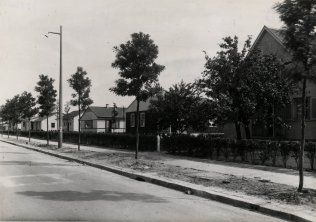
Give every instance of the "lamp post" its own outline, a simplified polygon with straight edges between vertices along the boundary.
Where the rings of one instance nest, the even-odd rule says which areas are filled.
[[[59,115],[59,130],[58,128],[59,133],[58,148],[62,148],[63,138],[63,116],[62,109],[63,105],[62,100],[62,63],[62,26],[60,26],[60,32],[48,32],[48,34],[52,34],[59,35],[60,39],[60,68],[59,85],[59,111],[58,109]],[[48,35],[44,35],[47,37],[48,39]]]

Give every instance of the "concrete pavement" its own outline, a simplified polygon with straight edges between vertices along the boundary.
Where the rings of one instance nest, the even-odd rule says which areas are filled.
[[[283,221],[278,219],[197,197],[188,195],[151,184],[141,182],[90,167],[84,166],[14,146],[0,142],[0,220],[47,220],[77,220],[128,221]]]

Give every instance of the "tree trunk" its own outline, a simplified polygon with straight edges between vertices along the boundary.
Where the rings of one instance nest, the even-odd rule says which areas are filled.
[[[28,133],[29,141],[30,143],[31,133],[31,122],[29,118],[29,122]]]
[[[16,124],[16,137],[18,141],[18,124]]]
[[[299,157],[299,181],[298,192],[301,192],[303,188],[304,177],[303,172],[304,160],[304,156],[305,138],[305,127],[306,109],[306,82],[307,80],[305,76],[303,80],[302,95],[302,104],[301,123],[301,143]]]
[[[79,97],[78,102],[79,100],[78,105],[79,116],[78,121],[78,151],[80,151],[81,136],[81,130],[80,117],[81,113],[80,106],[80,99]]]
[[[237,140],[240,140],[241,138],[241,134],[240,125],[238,121],[236,121],[235,124],[236,134]]]
[[[49,118],[47,115],[47,146],[49,146],[49,124],[48,126],[49,123],[48,118]]]
[[[8,122],[7,135],[9,139],[9,130],[10,122]]]
[[[139,141],[139,104],[140,102],[137,98],[137,103],[136,118],[136,147],[135,158],[137,162],[138,157]]]

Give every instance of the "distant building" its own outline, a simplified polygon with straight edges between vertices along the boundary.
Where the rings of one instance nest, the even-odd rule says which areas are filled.
[[[80,119],[81,123],[81,128],[82,132],[87,132],[110,133],[124,133],[126,129],[125,122],[125,108],[123,107],[116,107],[115,109],[112,107],[107,107],[89,106],[84,112]],[[116,115],[113,114],[116,113]]]
[[[36,117],[31,120],[31,130],[34,131],[47,131],[47,117]],[[52,114],[48,116],[48,131],[53,131],[58,130],[57,123],[57,113],[52,113]]]
[[[79,111],[77,110],[78,111],[73,111],[67,114],[63,115],[63,130],[67,132],[78,131],[79,131]]]

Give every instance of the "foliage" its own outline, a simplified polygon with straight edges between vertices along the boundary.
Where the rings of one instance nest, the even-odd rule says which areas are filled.
[[[289,159],[291,151],[291,147],[285,142],[281,142],[280,145],[280,153],[282,157],[283,167],[285,167],[286,169],[288,159]]]
[[[70,101],[71,105],[76,106],[81,110],[85,110],[87,107],[93,103],[93,100],[89,97],[91,84],[91,80],[86,76],[87,72],[82,69],[84,68],[80,67],[77,67],[77,69],[76,73],[72,74],[70,79],[68,79],[68,80],[70,87],[72,87],[75,92],[72,96],[73,99]]]
[[[135,150],[135,136],[130,134],[101,133],[81,133],[81,143],[85,145],[91,145],[103,147],[107,147],[130,150]],[[143,151],[156,151],[156,144],[157,144],[155,135],[141,135],[140,150]],[[78,137],[78,132],[63,132],[63,138],[64,142],[77,143]],[[46,131],[31,131],[31,138],[44,139],[46,138]],[[58,131],[49,131],[49,139],[54,141],[58,141]],[[28,136],[28,132],[22,131],[19,133],[23,136]],[[14,132],[9,132],[12,133]]]
[[[314,166],[316,154],[316,144],[314,143],[309,142],[309,143],[306,144],[306,155],[310,162],[310,166],[312,170],[314,170]]]
[[[137,160],[138,156],[139,138],[139,105],[140,101],[144,101],[161,89],[158,84],[158,77],[165,67],[154,62],[158,56],[158,47],[150,37],[150,35],[141,32],[139,33],[133,33],[131,36],[132,39],[123,44],[114,47],[115,56],[115,60],[112,64],[112,67],[120,70],[119,73],[120,78],[116,82],[116,86],[110,89],[113,92],[118,95],[125,96],[134,96],[137,102],[136,121],[136,142],[135,159]]]
[[[211,58],[206,55],[205,71],[203,73],[203,77],[200,81],[200,85],[203,89],[207,96],[213,99],[216,105],[214,111],[217,115],[217,119],[222,122],[231,121],[235,123],[237,138],[241,139],[240,126],[242,122],[246,132],[246,137],[250,139],[250,131],[249,127],[250,121],[256,118],[258,120],[267,119],[271,114],[272,106],[277,110],[286,106],[290,101],[290,95],[292,86],[291,82],[287,79],[283,73],[283,67],[274,55],[264,55],[258,50],[254,49],[250,51],[251,43],[250,37],[245,42],[243,47],[240,53],[238,47],[238,36],[233,38],[229,37],[224,38],[222,44],[220,44],[221,51],[217,52],[217,56]],[[259,112],[265,115],[259,116],[255,115]],[[282,120],[282,116],[278,116],[278,120]]]
[[[67,102],[66,102],[64,106],[64,110],[65,114],[69,114],[70,110],[70,108],[71,102],[69,101]]]
[[[19,97],[19,103],[21,107],[20,110],[21,114],[21,118],[24,119],[30,120],[31,118],[37,114],[38,110],[35,106],[36,106],[36,100],[32,95],[31,93],[24,91]]]
[[[89,97],[91,84],[91,80],[87,77],[86,78],[87,73],[88,72],[84,71],[82,67],[77,67],[77,69],[76,73],[72,75],[70,79],[68,79],[68,80],[70,87],[72,87],[75,92],[72,96],[73,99],[70,101],[73,106],[78,106],[79,116],[80,117],[81,117],[81,111],[86,109],[87,107],[93,103],[93,100]],[[80,135],[81,129],[80,122],[80,118],[78,120],[79,129],[78,140],[78,150],[80,150],[81,137]]]
[[[20,122],[21,120],[21,116],[20,109],[21,111],[21,106],[19,103],[19,101],[20,95],[16,95],[11,99],[6,100],[6,102],[3,106],[1,110],[1,116],[2,120],[7,122],[13,126]]]
[[[149,112],[157,119],[157,123],[161,131],[171,126],[171,131],[175,134],[180,134],[186,131],[195,130],[199,130],[203,129],[207,127],[209,119],[207,114],[209,113],[207,100],[203,100],[200,96],[194,84],[186,83],[182,81],[180,83],[176,84],[169,88],[169,90],[163,93],[159,94],[155,100],[151,100],[151,103]]]
[[[312,68],[316,61],[316,46],[315,42],[316,14],[316,4],[315,0],[284,0],[283,2],[279,3],[274,7],[279,14],[280,18],[284,23],[283,34],[284,32],[284,44],[292,54],[293,59],[292,63],[295,68],[291,68],[295,71],[293,76],[296,80],[300,80],[302,84],[301,95],[302,106],[301,119],[301,146],[299,156],[299,182],[298,191],[301,192],[303,188],[303,159],[305,143],[305,138],[306,100],[306,88],[307,80],[312,80],[316,81],[316,76],[312,72]]]
[[[53,111],[55,107],[57,92],[54,88],[53,84],[54,80],[46,75],[39,75],[40,80],[37,82],[37,86],[35,87],[35,91],[39,93],[38,97],[37,102],[39,105],[39,111],[40,109],[39,115],[42,117],[46,116],[47,118],[47,145],[49,145],[49,134],[48,127],[49,129],[48,122],[48,117]]]
[[[154,63],[158,56],[158,46],[154,44],[154,40],[150,39],[150,35],[141,32],[139,33],[133,33],[131,36],[132,39],[123,44],[114,47],[114,51],[116,54],[116,60],[112,63],[112,67],[120,70],[119,73],[120,79],[116,80],[116,86],[110,89],[112,91],[118,95],[125,96],[135,96],[137,100],[144,101],[152,95],[152,89],[158,81],[158,75],[164,70],[164,66]]]
[[[39,105],[40,113],[39,111],[40,116],[44,117],[45,116],[49,116],[53,110],[55,106],[56,96],[57,96],[57,92],[54,88],[53,84],[54,80],[46,75],[41,75],[38,77],[41,79],[37,82],[37,86],[35,87],[35,91],[39,93],[38,97],[37,102]]]

